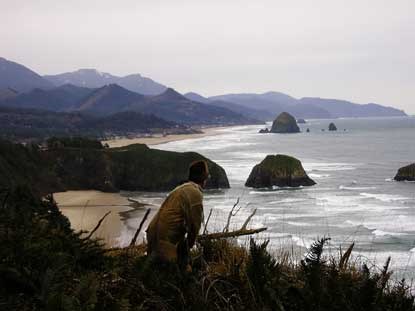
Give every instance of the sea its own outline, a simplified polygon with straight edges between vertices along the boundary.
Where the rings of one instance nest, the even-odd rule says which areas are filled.
[[[259,240],[269,240],[270,251],[288,253],[295,261],[305,257],[310,246],[319,238],[330,238],[325,249],[325,255],[336,258],[354,242],[353,261],[359,265],[364,264],[374,269],[381,269],[390,255],[395,279],[413,279],[415,275],[415,182],[397,182],[393,180],[398,168],[415,162],[415,117],[397,117],[393,118],[349,118],[330,120],[307,120],[307,124],[300,124],[301,134],[258,134],[263,125],[255,125],[224,128],[218,131],[217,135],[166,143],[151,148],[175,151],[196,151],[224,167],[232,188],[204,192],[205,222],[211,212],[206,232],[223,231],[230,211],[237,201],[236,214],[231,218],[230,230],[240,228],[249,215],[256,211],[247,228],[267,227],[266,231],[255,236]],[[283,154],[293,156],[299,159],[307,173],[317,184],[311,187],[260,189],[250,188],[243,186],[253,167],[270,154]],[[168,193],[139,193],[128,194],[154,206],[159,206]],[[139,221],[132,212],[126,220],[126,229],[121,239],[129,240]],[[329,122],[334,122],[338,129],[335,133],[328,131]],[[249,236],[237,240],[249,246]]]

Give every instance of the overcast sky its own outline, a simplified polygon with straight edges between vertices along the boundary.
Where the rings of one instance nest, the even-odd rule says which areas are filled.
[[[361,103],[375,102],[400,108],[415,114],[415,0],[292,0],[288,1],[270,0],[233,1],[229,0],[168,0],[164,1],[150,0],[91,1],[87,0],[0,0],[0,56],[23,64],[41,74],[54,74],[84,68],[93,68],[118,75],[139,73],[183,92],[194,91],[206,96],[235,92],[251,92],[280,91],[298,98],[308,96],[346,99]]]

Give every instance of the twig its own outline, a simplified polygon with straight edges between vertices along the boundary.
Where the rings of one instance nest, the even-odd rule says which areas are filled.
[[[245,230],[247,225],[248,225],[249,222],[255,214],[257,210],[258,209],[254,209],[252,213],[249,216],[244,223],[241,228],[241,230]]]
[[[141,221],[139,226],[135,233],[135,234],[130,244],[130,247],[135,245],[137,238],[141,230],[144,223],[148,217],[149,214],[151,210],[149,207],[146,212],[142,220]]]
[[[247,235],[250,235],[262,232],[268,229],[266,228],[268,227],[261,227],[263,228],[253,229],[240,229],[235,231],[227,232],[222,232],[207,234],[200,235],[196,238],[199,240],[212,239],[217,239],[235,237]]]
[[[204,226],[204,229],[203,234],[206,234],[207,232],[207,226],[209,222],[210,218],[212,214],[213,209],[210,209],[210,211],[208,217]]]
[[[98,229],[101,225],[103,221],[111,212],[112,211],[108,211],[99,221],[95,227],[89,234],[87,237],[87,239],[91,238],[91,237]]]
[[[227,232],[229,231],[229,227],[231,219],[231,217],[236,215],[237,214],[233,214],[234,210],[239,203],[240,198],[238,197],[236,202],[233,206],[231,210],[228,215],[227,222],[224,228],[223,232]]]

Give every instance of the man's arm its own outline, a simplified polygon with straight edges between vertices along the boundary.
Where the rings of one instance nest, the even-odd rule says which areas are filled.
[[[196,238],[199,232],[203,218],[203,206],[201,201],[200,199],[200,203],[190,206],[188,215],[187,220],[187,231],[188,229],[187,235],[188,245],[190,249],[195,243]]]

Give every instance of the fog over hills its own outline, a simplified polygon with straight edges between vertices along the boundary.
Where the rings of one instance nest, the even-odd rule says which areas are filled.
[[[56,75],[46,75],[43,77],[52,83],[57,86],[65,84],[71,84],[84,87],[93,88],[99,88],[109,84],[117,84],[131,91],[146,95],[156,95],[161,93],[166,90],[166,86],[156,82],[149,78],[144,77],[139,74],[133,74],[122,77],[116,76],[109,73],[101,72],[95,69],[80,69],[76,71],[64,73]]]

